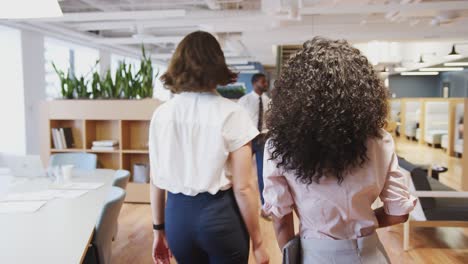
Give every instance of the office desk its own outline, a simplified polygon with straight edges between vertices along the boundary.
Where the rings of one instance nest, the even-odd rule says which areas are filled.
[[[21,214],[0,214],[0,263],[11,264],[35,263],[42,264],[71,264],[80,263],[83,259],[94,231],[95,225],[110,189],[115,171],[99,169],[91,172],[75,172],[72,181],[101,182],[106,184],[98,189],[92,190],[78,198],[70,199],[55,199],[50,201],[37,211],[33,213]],[[34,191],[46,190],[50,182],[47,178],[30,180],[12,187],[8,192]]]

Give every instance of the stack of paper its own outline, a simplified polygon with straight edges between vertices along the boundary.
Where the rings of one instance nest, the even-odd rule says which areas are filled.
[[[0,199],[0,202],[7,201],[47,201],[51,200],[55,198],[76,198],[86,194],[89,190],[56,190],[52,189],[50,190],[46,190],[34,192],[15,193],[11,193],[4,197]]]
[[[99,151],[108,151],[117,150],[118,148],[118,144],[119,144],[117,140],[100,140],[98,141],[93,141],[92,146],[92,150]]]
[[[31,213],[36,211],[46,204],[46,201],[13,201],[11,202],[0,202],[0,213]]]
[[[5,197],[0,199],[0,201],[45,201],[52,200],[54,197],[53,192],[47,191],[49,190],[45,190],[43,191],[32,192],[14,193],[10,193]]]
[[[73,183],[57,184],[53,184],[49,186],[51,189],[70,190],[88,190],[97,189],[103,186],[104,184],[105,183],[91,182],[71,182]]]

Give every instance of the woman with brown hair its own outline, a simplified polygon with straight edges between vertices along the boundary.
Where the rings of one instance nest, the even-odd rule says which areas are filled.
[[[300,223],[300,238],[303,255],[302,263],[389,263],[387,256],[375,232],[377,228],[405,222],[416,201],[408,192],[403,174],[399,170],[393,139],[383,128],[387,114],[387,90],[366,58],[360,52],[345,41],[337,41],[317,37],[303,44],[303,48],[291,57],[282,71],[273,91],[271,109],[267,119],[270,137],[265,150],[264,187],[265,211],[272,214],[278,243],[281,248],[295,236],[292,211],[296,210]],[[370,207],[379,196],[385,206],[374,210]]]
[[[237,104],[221,97],[216,92],[217,85],[225,85],[234,81],[237,75],[228,69],[220,45],[212,35],[205,32],[197,31],[186,36],[177,47],[167,71],[161,78],[164,83],[177,96],[157,108],[151,121],[149,139],[151,174],[150,193],[154,230],[153,258],[156,263],[168,263],[172,252],[178,263],[247,263],[249,252],[249,235],[252,240],[254,253],[257,263],[268,263],[268,257],[262,242],[258,216],[259,211],[256,179],[252,174],[252,157],[251,142],[259,133],[246,112]]]

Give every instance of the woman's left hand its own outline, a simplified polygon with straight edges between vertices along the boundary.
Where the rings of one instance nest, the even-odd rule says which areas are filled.
[[[152,251],[153,260],[155,264],[170,264],[170,259],[172,256],[172,254],[168,246],[164,231],[155,231],[154,234],[153,248]]]

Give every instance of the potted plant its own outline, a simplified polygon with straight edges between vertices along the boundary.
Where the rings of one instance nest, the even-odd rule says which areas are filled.
[[[144,46],[142,46],[142,56],[140,64],[140,68],[135,74],[131,64],[129,64],[124,61],[120,63],[112,79],[112,74],[109,68],[102,78],[96,69],[99,62],[98,60],[87,75],[83,76],[77,77],[70,71],[66,74],[52,63],[54,69],[60,79],[61,85],[61,94],[64,99],[132,99],[153,98],[153,89],[154,79],[159,73],[154,74],[151,58],[146,53]],[[92,77],[90,81],[85,77],[92,73]]]
[[[234,85],[220,86],[217,87],[217,90],[223,97],[231,99],[238,99],[244,95],[245,95],[246,91],[246,89],[243,85],[237,84]]]

